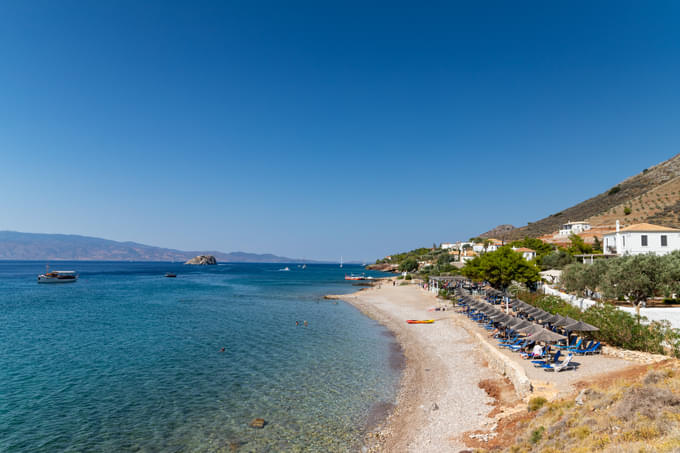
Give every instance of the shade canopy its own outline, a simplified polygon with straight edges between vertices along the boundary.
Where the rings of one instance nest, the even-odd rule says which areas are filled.
[[[556,314],[541,320],[544,322],[552,324],[555,324],[565,319],[565,318],[560,315]]]
[[[567,337],[557,333],[551,331],[541,327],[541,330],[529,336],[528,339],[533,341],[540,342],[555,342],[567,339]]]
[[[528,335],[532,335],[537,333],[545,329],[540,326],[537,325],[532,323],[528,323],[529,325],[518,327],[517,330]]]
[[[577,323],[578,321],[567,316],[562,319],[558,321],[554,322],[554,324],[558,326],[563,327],[568,325]]]
[[[599,328],[589,324],[582,321],[578,321],[575,323],[564,326],[565,329],[569,331],[583,332],[594,331],[599,331]]]
[[[518,330],[520,328],[525,327],[531,325],[531,323],[525,320],[520,319],[518,318],[514,318],[516,319],[511,321],[506,325],[510,328],[514,330]]]

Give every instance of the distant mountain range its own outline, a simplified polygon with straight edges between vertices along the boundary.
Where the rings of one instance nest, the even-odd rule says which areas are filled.
[[[570,221],[588,221],[594,226],[614,228],[616,220],[620,220],[624,226],[639,223],[649,223],[672,227],[680,228],[680,153],[663,162],[643,170],[639,173],[624,180],[602,193],[575,205],[561,210],[547,217],[518,228],[507,225],[502,225],[480,236],[511,240],[526,237],[536,237],[558,231],[561,225]]]
[[[0,231],[0,260],[43,260],[47,261],[68,260],[111,261],[185,261],[198,255],[214,255],[219,262],[283,263],[303,262],[303,260],[278,256],[271,254],[257,254],[242,252],[234,252],[226,253],[215,251],[184,251],[151,246],[132,242],[121,242],[93,237],[75,235],[55,234],[26,233],[10,231]],[[305,260],[308,264],[314,261]]]

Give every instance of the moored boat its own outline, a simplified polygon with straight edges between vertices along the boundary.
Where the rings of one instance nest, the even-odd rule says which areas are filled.
[[[406,322],[410,324],[430,324],[434,323],[434,320],[430,319],[431,320],[407,320]]]
[[[175,278],[177,275],[175,273],[171,273],[169,272],[165,274],[165,277],[170,278]]]
[[[47,270],[45,274],[42,274],[37,277],[37,283],[71,283],[76,281],[78,277],[75,271],[51,271]]]
[[[364,275],[355,275],[353,274],[349,275],[345,274],[345,280],[351,280],[355,281],[360,280],[365,280],[368,278]]]

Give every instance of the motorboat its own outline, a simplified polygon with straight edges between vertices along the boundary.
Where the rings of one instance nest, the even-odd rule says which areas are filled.
[[[45,274],[42,274],[37,277],[37,283],[72,283],[77,281],[78,276],[75,271],[50,271],[47,269]]]
[[[431,320],[407,320],[406,322],[410,324],[430,324],[434,323],[434,320],[430,319]]]
[[[168,273],[165,274],[165,277],[170,278],[176,278],[177,276],[177,274],[168,272]]]

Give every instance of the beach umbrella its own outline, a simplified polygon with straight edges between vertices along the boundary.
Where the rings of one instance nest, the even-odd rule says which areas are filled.
[[[542,310],[537,308],[533,308],[525,311],[525,313],[526,313],[534,317],[541,316],[539,315],[543,315],[546,313]]]
[[[495,313],[489,316],[492,320],[496,322],[505,324],[514,318],[501,312],[497,313]]]
[[[554,315],[543,310],[541,310],[541,312],[534,316],[537,319],[543,321],[546,319],[550,318]]]
[[[551,331],[543,328],[541,330],[529,336],[528,339],[537,342],[555,342],[567,339],[567,337]]]
[[[582,332],[597,331],[600,329],[596,327],[582,321],[577,321],[576,323],[572,324],[570,324],[564,327],[566,330],[576,332]]]
[[[506,326],[514,330],[517,330],[522,327],[525,327],[532,324],[530,322],[517,318],[515,318],[515,319],[507,323]]]
[[[516,330],[517,330],[528,335],[532,335],[541,331],[541,330],[545,330],[545,329],[538,325],[531,323],[528,324],[530,325],[518,327]]]
[[[543,322],[553,324],[559,322],[565,318],[560,315],[556,314],[544,319],[542,319]]]
[[[566,325],[576,324],[578,321],[567,316],[560,320],[553,323],[554,324],[558,326],[563,327],[568,326]]]

